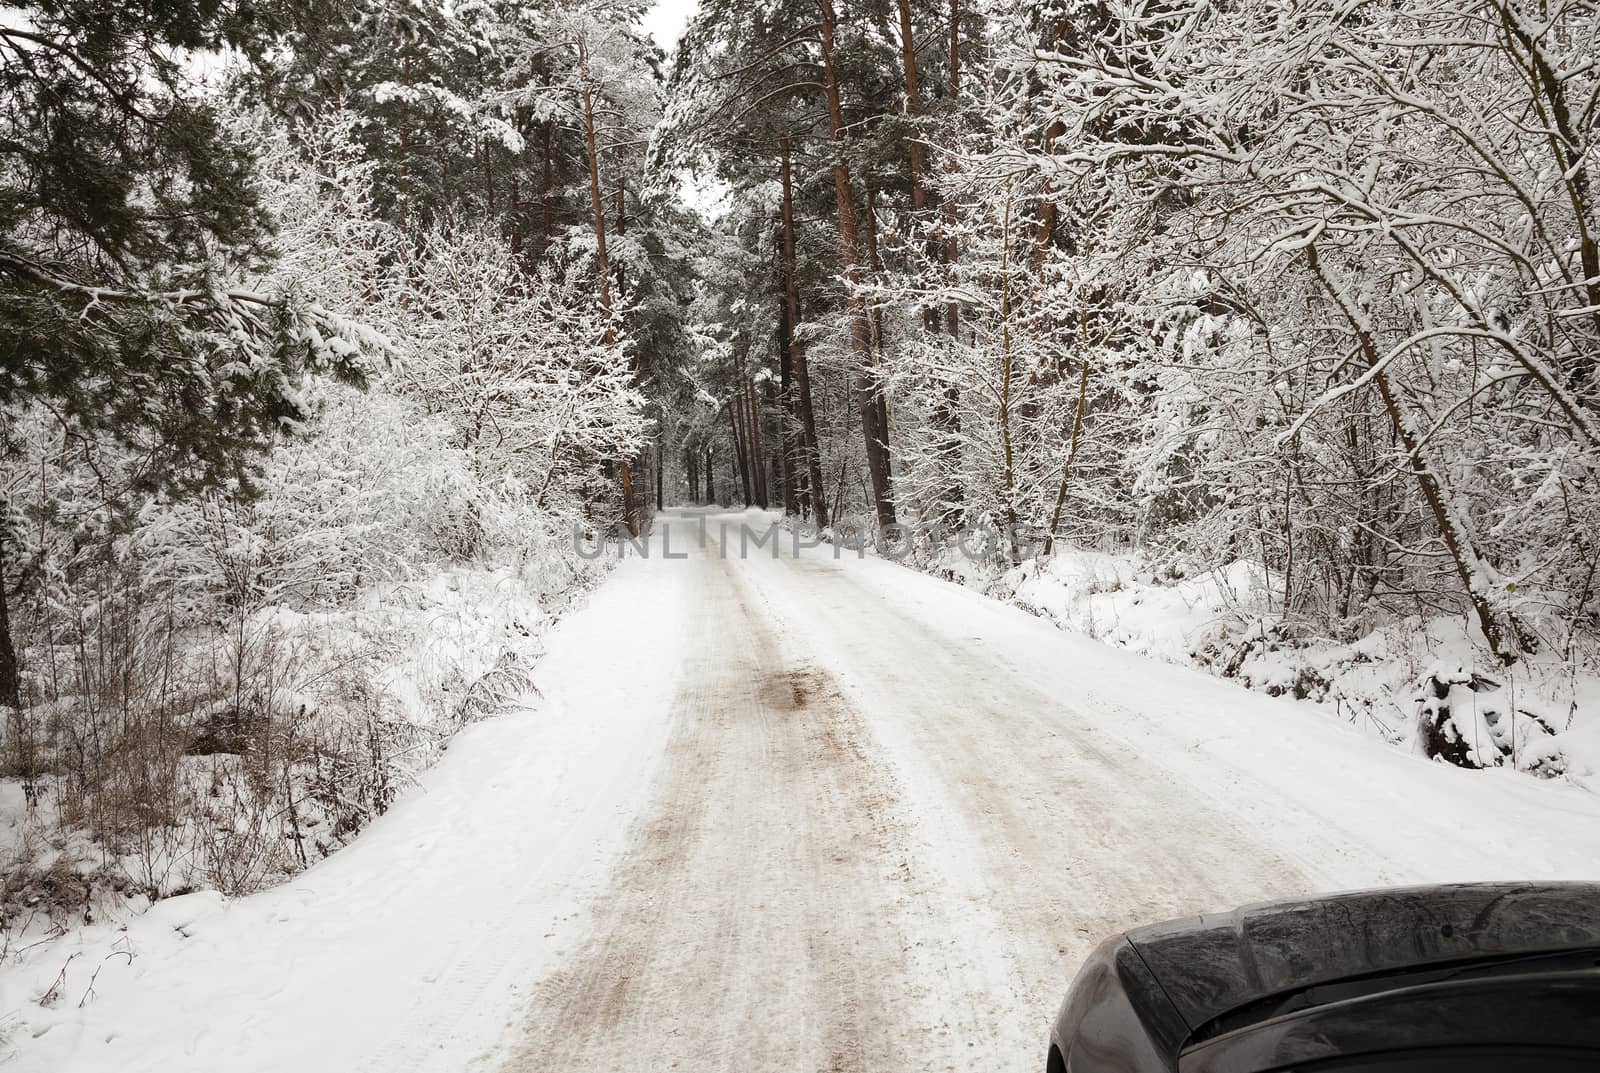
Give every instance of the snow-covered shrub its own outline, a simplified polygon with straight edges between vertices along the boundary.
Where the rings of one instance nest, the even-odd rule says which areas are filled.
[[[1417,746],[1424,755],[1461,767],[1476,768],[1507,766],[1548,776],[1564,773],[1566,766],[1552,726],[1541,715],[1517,703],[1513,693],[1504,682],[1458,665],[1434,664],[1417,680]]]
[[[273,289],[305,288],[333,314],[383,328],[394,363],[363,390],[306,380],[295,387],[301,415],[245,479],[176,497],[146,471],[151,460],[122,443],[93,436],[41,408],[5,413],[1,519],[10,632],[20,654],[22,703],[0,725],[0,771],[15,778],[16,852],[63,842],[84,851],[40,863],[153,899],[202,887],[240,894],[281,879],[336,849],[379,814],[462,724],[505,710],[530,692],[543,632],[605,564],[579,559],[570,537],[610,460],[637,450],[644,427],[641,397],[630,387],[627,358],[580,288],[552,266],[530,275],[511,263],[503,241],[485,230],[438,231],[415,257],[370,212],[370,170],[351,146],[349,121],[336,116],[290,136],[259,118],[267,200],[280,220]]]
[[[97,490],[137,462],[110,449],[80,444],[94,463],[80,466],[43,414],[32,415],[10,466],[11,508],[30,524],[24,548],[35,579],[11,620],[24,667],[24,705],[10,716],[0,743],[8,772],[21,777],[30,830],[89,833],[130,889],[154,898],[203,886],[238,894],[283,877],[334,850],[378,814],[459,725],[503,710],[532,688],[531,670],[548,622],[603,564],[578,559],[567,535],[568,519],[479,479],[449,424],[394,396],[337,389],[322,400],[320,423],[269,456],[250,495],[237,490],[172,501],[154,497],[128,507],[101,503]],[[479,559],[463,561],[456,520],[470,515]]]
[[[613,487],[603,471],[605,461],[632,456],[640,450],[646,428],[643,397],[633,387],[626,344],[593,301],[589,283],[580,273],[547,263],[530,272],[516,261],[503,238],[486,230],[454,225],[437,228],[427,236],[407,282],[401,320],[405,339],[393,387],[452,429],[451,445],[463,453],[475,477],[509,502],[524,500],[537,509],[574,517],[593,509]]]
[[[235,605],[285,604],[300,607],[346,603],[364,585],[405,576],[417,564],[458,555],[461,545],[460,526],[481,493],[464,453],[449,446],[453,431],[444,422],[418,413],[416,407],[391,396],[335,387],[325,397],[315,435],[288,440],[275,450],[261,473],[258,496],[205,496],[176,503],[150,503],[129,548],[147,564],[146,575],[171,585],[202,582]]]

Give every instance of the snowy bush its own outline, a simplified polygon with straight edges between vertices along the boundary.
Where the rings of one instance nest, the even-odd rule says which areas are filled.
[[[5,711],[0,750],[6,797],[18,881],[44,909],[92,912],[91,898],[49,892],[118,889],[149,900],[203,887],[241,894],[282,879],[341,846],[387,807],[459,727],[519,704],[533,692],[543,632],[606,563],[578,557],[570,530],[597,522],[587,505],[607,502],[606,462],[636,451],[646,426],[623,348],[592,308],[578,279],[549,264],[531,273],[512,261],[504,241],[482,229],[436,229],[415,253],[371,212],[371,168],[351,143],[351,121],[338,113],[291,135],[257,116],[239,120],[260,133],[265,197],[279,221],[272,287],[316,294],[327,314],[381,327],[392,363],[363,390],[307,378],[296,386],[300,417],[240,480],[179,495],[148,472],[153,456],[65,421],[42,405],[6,412],[0,531],[21,704]]]
[[[602,464],[638,452],[646,430],[642,396],[632,387],[626,339],[620,338],[591,298],[582,276],[547,263],[530,272],[519,266],[503,240],[482,229],[446,225],[429,232],[404,293],[402,323],[406,339],[393,387],[451,428],[451,445],[462,453],[476,479],[509,499],[526,498],[536,508],[574,516],[593,510],[611,489]]]
[[[1548,776],[1564,773],[1565,763],[1555,738],[1555,729],[1541,715],[1517,703],[1514,693],[1502,681],[1457,665],[1436,664],[1427,669],[1417,683],[1417,746],[1424,755],[1461,767],[1476,768],[1507,766]]]

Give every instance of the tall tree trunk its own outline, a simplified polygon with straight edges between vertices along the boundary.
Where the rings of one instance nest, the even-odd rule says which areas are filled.
[[[1003,452],[1003,485],[1005,508],[1005,520],[1008,527],[1016,525],[1014,456],[1012,433],[1012,387],[1014,379],[1014,351],[1011,327],[1011,287],[1010,264],[1012,196],[1008,188],[1003,217],[1001,261],[1001,299],[1000,316],[1002,343],[1002,374],[1000,404],[998,416]]]
[[[626,179],[619,169],[615,214],[616,233],[619,237],[626,233],[627,220],[626,209]],[[637,351],[634,359],[630,359],[630,368],[636,377],[650,375],[648,355]],[[619,261],[615,264],[616,294],[618,302],[625,302],[626,296],[625,264]],[[634,463],[634,471],[639,474],[647,474],[649,464],[646,445],[642,445]],[[645,504],[641,502],[637,509],[643,510]],[[640,493],[642,498],[648,493]]]
[[[941,436],[942,443],[938,450],[941,467],[952,476],[942,495],[939,511],[940,522],[947,526],[958,526],[964,514],[965,493],[960,477],[961,445],[960,387],[952,380],[945,384],[931,415],[932,424]],[[951,0],[949,12],[950,29],[949,48],[950,76],[950,96],[955,113],[952,119],[952,137],[959,135],[960,58],[959,0]],[[944,199],[943,210],[946,235],[943,252],[947,273],[953,282],[959,257],[957,201],[953,195]],[[953,297],[946,305],[945,316],[948,344],[952,350],[959,344],[960,307]]]
[[[875,191],[870,181],[866,186],[867,210],[864,219],[864,234],[868,255],[868,265],[875,277],[882,274],[882,265],[878,250],[875,205]],[[883,353],[886,345],[882,309],[875,307],[871,309],[873,334],[877,355],[876,361],[881,365]],[[885,392],[880,389],[875,393],[878,423],[885,444],[889,441],[891,428]],[[887,458],[884,464],[890,465]],[[890,473],[892,481],[892,467]]]
[[[590,189],[602,312],[605,320],[605,341],[608,346],[616,341],[612,315],[612,299],[606,241],[606,229],[601,190],[601,176],[594,122],[592,89],[588,64],[586,42],[579,38],[579,51],[586,148],[589,166]],[[631,461],[625,458],[619,464],[619,481],[623,504],[624,521],[631,536],[640,535],[632,490]]]
[[[620,236],[625,234],[626,229],[625,176],[619,175],[618,186],[616,196],[616,233]],[[625,265],[619,262],[616,267],[617,285],[617,292],[619,299],[625,296]]]
[[[743,381],[745,393],[750,434],[750,453],[757,505],[762,509],[767,509],[769,502],[767,478],[765,467],[760,399],[751,380],[746,376]]]
[[[910,158],[910,181],[913,214],[919,224],[926,222],[928,198],[925,181],[926,168],[925,153],[920,125],[922,110],[910,0],[898,0],[903,74],[906,90],[906,113],[914,129],[909,148]],[[931,335],[940,331],[940,312],[936,305],[930,305],[924,312],[924,327]],[[931,256],[939,255],[936,240],[931,240],[928,251]]]
[[[13,640],[9,620],[8,596],[6,590],[4,534],[0,527],[0,706],[20,711],[20,666]]]
[[[805,346],[796,339],[800,321],[799,294],[796,260],[796,242],[789,138],[780,140],[781,162],[784,280],[787,306],[787,340],[793,364],[801,429],[801,446],[812,507],[817,527],[826,527],[828,520],[826,488],[823,483],[821,462]]]
[[[554,121],[545,121],[542,126],[542,243],[540,253],[541,258],[547,256],[554,236],[555,218],[555,207],[553,137]]]
[[[705,452],[704,474],[705,478],[705,502],[709,505],[714,505],[717,501],[714,466],[715,459],[712,445],[708,443]]]
[[[786,294],[780,296],[778,315],[779,384],[778,399],[779,425],[780,475],[784,515],[798,517],[800,500],[798,484],[801,479],[794,434],[793,362],[788,313],[788,299]]]
[[[592,91],[587,61],[587,51],[580,38],[580,55],[586,152],[588,157],[592,217],[596,246],[597,270],[602,311],[605,317],[605,340],[608,345],[615,342],[615,334],[612,322],[612,296],[606,234],[606,222],[601,192],[602,188],[600,165],[594,124]]]
[[[687,444],[684,448],[684,459],[685,477],[689,487],[690,498],[692,502],[699,502],[701,493],[699,451]]]
[[[949,10],[950,40],[949,62],[950,66],[950,96],[955,114],[952,120],[954,136],[959,137],[960,91],[961,59],[959,46],[960,0],[950,0]],[[959,242],[956,231],[958,221],[956,198],[948,197],[943,200],[946,228],[945,260],[952,274],[959,259]],[[953,298],[947,305],[947,329],[952,338],[957,336],[959,329],[959,305]]]
[[[772,496],[775,503],[781,496],[783,490],[780,454],[776,451],[771,451],[768,457],[767,472],[768,488],[770,492],[775,485],[778,491]]]
[[[911,12],[909,0],[898,0],[898,5],[902,45],[902,58],[906,95],[906,112],[914,126],[921,117],[921,104]],[[911,140],[910,149],[911,188],[914,213],[920,218],[926,209],[927,197],[923,182],[924,166],[924,149],[919,135]]]
[[[742,399],[741,394],[736,388],[731,397],[727,408],[733,439],[736,461],[746,508],[753,506],[753,500],[747,449],[742,436]]]
[[[834,45],[836,18],[832,0],[819,0],[822,17],[821,31],[825,89],[833,159],[832,170],[835,189],[842,264],[846,279],[850,285],[851,341],[858,367],[856,390],[876,515],[880,528],[895,524],[895,512],[889,472],[886,433],[879,420],[879,382],[873,359],[870,322],[865,301],[857,289],[863,279],[856,209],[845,155],[845,134]]]
[[[735,369],[736,389],[741,399],[745,456],[748,464],[750,488],[757,504],[764,510],[768,504],[763,466],[759,407],[747,365],[748,339],[743,337],[735,343],[733,354]]]

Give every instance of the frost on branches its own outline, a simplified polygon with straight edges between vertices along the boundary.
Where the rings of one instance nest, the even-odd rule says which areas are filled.
[[[662,139],[735,188],[724,229],[763,270],[742,289],[749,307],[773,311],[763,342],[729,349],[721,377],[739,378],[765,347],[765,374],[785,383],[799,345],[810,355],[812,386],[782,388],[775,407],[797,509],[843,530],[883,513],[873,458],[850,436],[878,439],[861,399],[881,390],[898,517],[1042,535],[1059,562],[1020,563],[1018,542],[995,539],[993,560],[976,568],[946,546],[920,549],[924,565],[994,587],[1056,618],[1274,690],[1328,700],[1346,718],[1382,717],[1381,734],[1452,762],[1488,763],[1488,753],[1440,752],[1416,700],[1435,661],[1504,683],[1535,733],[1578,745],[1595,670],[1600,354],[1600,232],[1594,54],[1600,26],[1593,4],[1401,3],[1352,11],[1334,4],[938,5],[908,1],[869,26],[836,25],[831,46],[808,5],[709,3],[687,33]],[[841,125],[828,126],[830,46],[872,77],[840,77]],[[856,263],[847,265],[833,210],[841,181],[853,191]],[[1108,590],[1080,584],[1081,566],[1105,553],[1122,559]],[[738,421],[717,439],[732,439],[718,494],[741,483]],[[850,349],[850,295],[868,301],[867,347]],[[1172,608],[1188,632],[1179,640],[1136,608]],[[808,436],[800,411],[804,394],[820,416]],[[799,290],[789,321],[776,295]]]
[[[336,849],[379,814],[460,725],[518,703],[531,688],[543,631],[603,566],[578,559],[570,527],[609,523],[605,462],[638,449],[648,425],[626,369],[625,337],[610,339],[580,273],[512,262],[505,241],[479,228],[439,226],[415,250],[373,210],[372,166],[353,142],[353,117],[340,113],[290,132],[258,113],[239,118],[259,141],[263,200],[277,222],[275,261],[242,285],[298,296],[318,313],[320,346],[380,340],[385,359],[362,391],[306,373],[290,383],[299,417],[238,479],[197,493],[175,493],[147,477],[160,452],[127,436],[96,435],[44,405],[10,409],[3,469],[9,624],[22,671],[4,735],[6,772],[19,780],[8,860],[5,926],[45,926],[95,905],[108,887],[140,901],[207,886],[237,894],[277,881]]]
[[[1593,192],[1594,127],[1580,116],[1593,91],[1594,10],[1565,4],[1536,17],[1516,4],[1471,7],[1416,3],[1348,14],[1326,5],[1163,8],[1118,16],[1071,4],[1019,27],[997,55],[997,97],[1010,110],[957,156],[974,211],[1023,198],[1022,250],[987,255],[999,276],[980,287],[970,307],[1002,329],[968,378],[995,427],[960,457],[987,466],[1004,511],[1053,465],[1093,449],[1103,429],[1122,454],[1116,508],[1095,519],[1092,464],[1082,476],[1091,500],[1066,517],[1088,539],[1132,540],[1163,557],[1191,564],[1254,558],[1272,571],[1271,612],[1315,634],[1349,641],[1394,616],[1463,608],[1495,662],[1588,660],[1593,612],[1596,392],[1592,369],[1600,334]],[[1069,398],[1074,379],[1084,383],[1084,415],[1056,400],[1043,450],[1005,467],[1020,415],[1049,410],[1022,397],[1053,385]],[[1032,322],[1052,334],[1045,361],[1030,360],[1003,298],[1021,282]],[[1051,503],[1024,514],[1059,531]],[[976,259],[993,227],[978,227],[967,244]],[[912,457],[936,468],[941,456],[932,448]]]

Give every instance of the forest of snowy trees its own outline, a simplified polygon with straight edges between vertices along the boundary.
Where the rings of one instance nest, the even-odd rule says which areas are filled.
[[[685,164],[711,157],[734,192],[731,230],[761,274],[720,300],[767,315],[732,338],[734,375],[779,383],[789,482],[822,517],[868,503],[879,521],[937,516],[1023,525],[1067,541],[1147,548],[1160,556],[1208,564],[1252,557],[1279,577],[1280,613],[1346,635],[1382,614],[1426,608],[1468,612],[1493,658],[1506,665],[1551,648],[1570,654],[1594,615],[1595,360],[1600,356],[1600,223],[1592,180],[1600,106],[1596,12],[1592,4],[1249,4],[869,5],[843,13],[815,3],[706,2],[683,45],[661,141]]]
[[[534,10],[515,5],[180,4],[118,8],[72,2],[7,9],[0,19],[0,323],[4,458],[0,460],[0,685],[7,789],[45,821],[14,847],[4,895],[83,901],[77,872],[151,898],[201,886],[244,892],[311,863],[384,811],[405,776],[436,754],[451,730],[525,691],[544,628],[601,568],[577,556],[570,530],[642,525],[643,478],[624,507],[629,468],[649,469],[662,369],[692,346],[683,319],[696,229],[670,201],[645,197],[647,145],[660,108],[659,52],[633,28],[637,7]]]
[[[663,504],[721,502],[778,509],[843,538],[909,522],[992,531],[992,570],[1018,569],[1023,531],[1059,547],[1137,554],[1156,584],[1247,562],[1264,578],[1244,616],[1275,644],[1350,643],[1392,623],[1452,616],[1467,624],[1483,676],[1439,681],[1476,690],[1531,664],[1573,680],[1594,661],[1600,504],[1600,8],[1557,0],[1174,3],[936,0],[703,0],[671,57],[640,30],[641,0],[99,3],[56,0],[0,9],[0,691],[4,775],[51,818],[51,838],[88,838],[117,879],[151,898],[199,885],[245,891],[302,867],[383,811],[408,767],[526,676],[543,622],[596,575],[569,535],[640,534]],[[929,543],[915,561],[938,570],[945,548]],[[439,616],[464,624],[449,645],[438,640]]]
[[[1497,690],[1506,674],[1562,668],[1570,688],[1522,723],[1537,737],[1571,724],[1574,666],[1590,663],[1596,610],[1596,359],[1600,357],[1600,220],[1593,180],[1600,113],[1599,14],[1593,4],[963,4],[909,0],[837,10],[829,3],[705,2],[680,51],[661,139],[667,157],[688,166],[714,158],[733,205],[727,228],[753,266],[744,288],[718,288],[739,326],[730,342],[734,405],[762,415],[739,440],[784,452],[784,507],[829,520],[938,522],[993,529],[997,559],[1016,558],[1018,541],[1135,552],[1159,582],[1248,561],[1263,571],[1235,626],[1265,645],[1348,644],[1392,623],[1458,619],[1482,658],[1478,671],[1436,670],[1428,697]],[[1248,653],[1224,636],[1214,663],[1231,675]],[[1461,763],[1500,762],[1439,741],[1430,751]],[[1280,689],[1324,695],[1319,672]],[[720,439],[708,409],[688,435]],[[759,461],[750,474],[756,500],[767,498]],[[1370,663],[1373,652],[1349,650],[1339,660]]]

